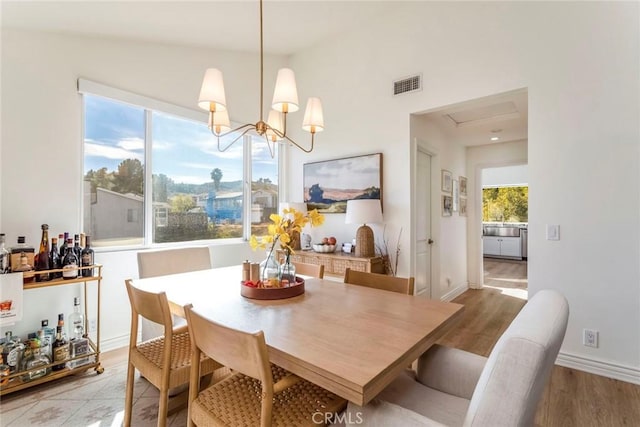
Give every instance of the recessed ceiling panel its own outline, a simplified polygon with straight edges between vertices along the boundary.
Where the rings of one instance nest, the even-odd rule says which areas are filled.
[[[486,106],[462,110],[449,113],[446,115],[457,125],[467,124],[476,121],[483,121],[508,115],[517,114],[518,110],[516,106],[512,101],[508,101]]]

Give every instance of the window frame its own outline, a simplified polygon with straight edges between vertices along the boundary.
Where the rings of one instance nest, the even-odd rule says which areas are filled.
[[[243,219],[242,224],[243,230],[242,237],[232,238],[193,240],[177,242],[153,243],[153,207],[152,156],[153,126],[152,117],[154,111],[175,116],[182,119],[190,120],[204,124],[208,124],[208,113],[190,109],[88,80],[80,77],[77,82],[77,88],[80,95],[81,105],[81,144],[82,168],[84,172],[85,152],[85,107],[84,94],[98,96],[145,110],[144,172],[143,219],[143,243],[139,245],[94,247],[95,252],[110,252],[165,247],[180,247],[196,242],[211,245],[217,245],[245,243],[249,240],[251,234],[252,168],[252,136],[244,135],[242,140],[243,146]],[[286,148],[286,144],[279,144],[277,150],[278,172],[278,200],[283,200],[284,191],[282,186]],[[83,196],[81,200],[80,229],[84,229],[85,204]],[[211,134],[211,143],[215,145],[215,136]],[[80,186],[84,185],[81,179]],[[232,126],[237,124],[232,121]]]

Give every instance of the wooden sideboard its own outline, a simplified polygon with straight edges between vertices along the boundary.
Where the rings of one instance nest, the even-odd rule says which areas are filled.
[[[357,257],[350,253],[339,252],[329,253],[319,253],[312,251],[307,251],[297,250],[291,257],[291,261],[320,265],[324,265],[324,272],[326,276],[344,277],[344,273],[347,268],[358,271],[377,273],[384,274],[385,272],[384,262],[382,257]],[[278,250],[278,258],[281,262],[285,255],[283,250]]]

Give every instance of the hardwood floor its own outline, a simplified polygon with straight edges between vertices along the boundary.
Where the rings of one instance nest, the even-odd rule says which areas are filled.
[[[564,427],[603,426],[640,426],[640,386],[595,375],[564,367],[555,366],[538,408],[535,421],[536,426],[560,426]],[[485,288],[481,290],[468,290],[453,301],[465,305],[465,313],[460,325],[441,340],[441,344],[461,349],[485,356],[489,354],[498,339],[526,302],[523,298],[527,290],[526,271],[526,262],[516,261],[502,261],[485,259]]]

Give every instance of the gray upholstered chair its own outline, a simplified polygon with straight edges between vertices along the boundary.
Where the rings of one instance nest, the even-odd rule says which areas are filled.
[[[535,294],[516,317],[498,341],[488,358],[459,350],[436,345],[419,358],[417,376],[402,374],[365,407],[349,404],[346,420],[356,422],[362,419],[367,427],[396,425],[409,426],[529,426],[533,425],[537,406],[550,375],[566,331],[569,309],[567,301],[559,292],[544,289]]]
[[[212,268],[209,248],[205,246],[200,246],[196,247],[187,247],[170,249],[143,251],[137,253],[139,278],[146,278],[203,270]],[[141,339],[145,341],[162,335],[164,330],[162,326],[143,318],[141,324]],[[173,316],[174,326],[186,325],[186,320]]]

